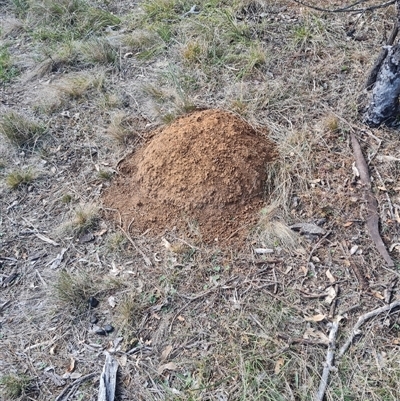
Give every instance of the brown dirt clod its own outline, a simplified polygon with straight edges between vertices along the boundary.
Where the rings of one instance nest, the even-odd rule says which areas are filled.
[[[108,208],[118,209],[125,227],[133,220],[131,228],[141,232],[150,229],[151,234],[159,234],[166,230],[175,227],[180,231],[188,233],[188,226],[196,226],[202,241],[209,243],[217,240],[221,243],[243,240],[254,222],[265,198],[265,186],[267,174],[267,164],[275,159],[277,155],[275,147],[267,137],[233,114],[219,110],[202,110],[180,118],[168,126],[157,131],[146,144],[123,161],[120,167],[120,175],[104,193],[104,202]]]

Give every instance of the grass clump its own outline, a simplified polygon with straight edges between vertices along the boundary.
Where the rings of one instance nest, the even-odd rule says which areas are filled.
[[[98,176],[100,180],[105,181],[107,181],[111,179],[113,175],[113,171],[100,169],[98,172]]]
[[[77,99],[81,98],[89,91],[93,89],[98,91],[102,90],[104,83],[104,74],[98,74],[90,75],[85,73],[71,76],[61,81],[55,85],[58,90],[65,95],[70,99]]]
[[[97,226],[99,219],[99,211],[98,207],[92,204],[85,205],[81,205],[75,210],[74,215],[71,221],[68,226],[69,230],[78,235],[84,234]]]
[[[19,188],[24,185],[26,185],[30,183],[34,180],[35,177],[32,171],[28,170],[24,171],[25,170],[19,170],[9,173],[6,177],[6,182],[9,187],[14,190]]]
[[[36,142],[38,138],[44,134],[46,130],[44,126],[27,118],[22,115],[15,112],[9,112],[3,116],[0,122],[0,133],[4,136],[13,144],[20,147],[30,145]]]
[[[107,26],[112,26],[120,24],[120,19],[107,11],[90,6],[89,3],[83,0],[58,0],[57,2],[50,0],[40,0],[32,3],[29,9],[27,19],[33,22],[34,28],[34,38],[41,41],[58,42],[62,42],[68,40],[77,40],[86,38],[98,33]]]
[[[0,83],[6,83],[11,81],[14,77],[18,75],[18,71],[16,67],[14,67],[12,63],[11,56],[6,46],[0,46]]]
[[[31,381],[31,379],[25,375],[20,375],[8,374],[10,375],[5,375],[0,378],[0,386],[2,387],[2,391],[5,397],[4,399],[16,399],[25,394],[27,391]]]
[[[118,58],[118,54],[116,50],[106,39],[100,38],[93,38],[81,44],[80,49],[81,54],[84,61],[94,65],[99,64],[117,64]]]
[[[73,274],[64,270],[62,270],[59,275],[57,281],[54,286],[54,293],[57,300],[69,309],[74,311],[83,312],[88,306],[88,301],[90,296],[94,296],[95,290],[95,285],[91,277],[85,272],[80,271]]]
[[[111,116],[111,121],[106,131],[109,136],[121,144],[126,145],[130,137],[132,137],[135,133],[134,129],[130,123],[130,118],[123,112],[118,111]]]
[[[106,245],[109,252],[115,252],[123,250],[126,244],[127,244],[127,240],[125,236],[121,233],[117,232],[110,235],[107,240],[107,245]]]

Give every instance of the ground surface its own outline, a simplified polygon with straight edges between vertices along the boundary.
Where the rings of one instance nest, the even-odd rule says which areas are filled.
[[[199,1],[196,8],[187,0],[106,1],[0,1],[0,124],[0,398],[28,400],[97,400],[99,380],[107,351],[119,361],[118,400],[312,400],[319,384],[327,353],[327,339],[331,322],[340,315],[337,343],[342,346],[360,315],[397,299],[400,252],[400,164],[399,132],[392,128],[366,128],[359,113],[369,99],[362,85],[392,25],[394,10],[389,7],[362,14],[317,12],[288,1]],[[195,154],[183,154],[184,137],[177,127],[196,107],[232,113],[274,142],[279,155],[263,170],[259,162],[270,158],[269,146],[257,140],[257,157],[243,170],[247,142],[240,159],[223,160],[220,175],[235,161],[238,180],[229,175],[218,190],[227,196],[217,202],[230,217],[255,221],[241,245],[207,240],[235,230],[215,213],[189,215],[198,205],[199,183],[209,185],[206,199],[211,198],[217,175],[208,170],[211,182],[197,177]],[[336,363],[338,370],[331,371],[326,400],[398,400],[400,325],[398,312],[376,316],[362,327],[362,333]],[[350,134],[356,134],[369,165],[374,195],[378,199],[381,235],[396,265],[389,269],[373,245],[366,227],[366,208],[350,142]],[[154,212],[156,196],[175,207],[179,190],[186,194],[178,208],[189,213],[161,213],[164,224],[148,227],[153,222],[124,215],[124,209],[111,195],[118,186],[126,188],[125,176],[144,183],[132,198]],[[214,143],[208,141],[217,128],[211,123],[197,157],[209,160],[210,147],[231,149],[232,143],[223,135]],[[264,199],[260,205],[244,212],[239,203],[241,191],[257,195],[262,187]],[[159,142],[169,137],[177,159],[188,163],[162,167],[167,155]],[[202,240],[196,221],[202,218],[214,227]],[[333,7],[347,2],[313,2],[316,6]],[[194,188],[185,188],[181,177],[193,171],[188,180]],[[121,206],[121,221],[110,208]]]
[[[258,215],[267,196],[265,192],[268,164],[278,157],[273,144],[249,125],[232,114],[216,110],[195,111],[177,120],[159,132],[150,133],[150,139],[122,163],[119,172],[119,176],[105,193],[104,202],[128,230],[129,223],[138,234],[146,232],[156,235],[177,227],[184,234],[188,226],[197,232],[194,239],[208,244],[219,243],[226,246],[228,242],[240,247],[248,235],[251,228],[256,224]]]

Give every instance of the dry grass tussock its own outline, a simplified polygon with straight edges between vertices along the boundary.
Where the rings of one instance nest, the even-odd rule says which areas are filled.
[[[390,128],[366,129],[358,113],[359,99],[367,72],[381,47],[381,36],[389,29],[395,13],[392,7],[362,14],[322,13],[298,6],[292,1],[234,0],[198,0],[195,9],[189,0],[153,0],[112,2],[77,0],[16,0],[0,5],[0,17],[13,18],[16,29],[3,30],[0,36],[1,121],[0,162],[0,315],[0,399],[52,401],[70,384],[88,373],[97,373],[93,380],[75,385],[73,399],[95,399],[106,351],[118,360],[120,398],[151,401],[258,400],[314,400],[327,354],[326,341],[333,315],[342,315],[337,342],[342,346],[359,316],[398,297],[400,174],[398,132]],[[242,249],[202,245],[197,223],[191,220],[192,236],[183,237],[173,227],[160,237],[135,231],[135,220],[125,233],[120,230],[117,211],[104,209],[99,197],[118,171],[117,164],[144,142],[152,128],[197,108],[219,108],[232,111],[269,136],[276,144],[280,157],[267,167],[266,205],[259,213],[259,221]],[[399,311],[369,320],[331,374],[325,400],[347,400],[399,401]],[[348,134],[356,133],[369,164],[374,194],[378,200],[381,234],[396,264],[394,271],[387,270],[370,240],[365,224],[366,212]],[[324,234],[303,235],[289,228],[296,223],[316,225]],[[357,265],[370,287],[362,290],[354,269]],[[40,166],[41,179],[29,184],[36,176],[22,166]],[[25,57],[38,65],[30,71],[19,61]],[[317,6],[330,6],[332,2],[312,1]],[[104,218],[110,214],[117,216],[116,224]],[[104,326],[112,325],[115,330],[104,335]],[[88,306],[93,296],[100,304]]]

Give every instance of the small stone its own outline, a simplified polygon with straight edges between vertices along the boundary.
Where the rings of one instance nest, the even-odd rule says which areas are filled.
[[[95,297],[89,297],[88,304],[89,302],[89,307],[90,307],[94,308],[98,306],[99,302]]]
[[[95,334],[104,336],[108,333],[102,328],[99,328],[94,331],[95,333]]]
[[[98,319],[96,315],[92,315],[90,318],[90,323],[92,324],[96,324],[98,321]]]
[[[103,327],[104,331],[107,331],[105,332],[110,333],[114,331],[114,327],[112,325],[108,324]]]

